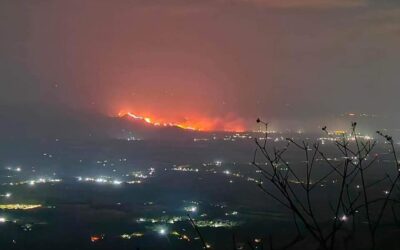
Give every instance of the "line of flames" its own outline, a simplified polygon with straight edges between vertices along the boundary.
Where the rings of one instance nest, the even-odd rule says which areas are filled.
[[[153,119],[149,117],[142,116],[134,114],[130,112],[121,112],[117,115],[120,117],[126,116],[126,115],[136,120],[140,120],[145,122],[154,126],[173,127],[177,127],[188,130],[192,130],[199,131],[203,129],[199,128],[198,128],[177,123],[165,122],[159,122],[153,121]]]

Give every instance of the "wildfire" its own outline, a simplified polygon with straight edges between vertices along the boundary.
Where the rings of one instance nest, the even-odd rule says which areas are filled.
[[[100,241],[100,240],[104,239],[104,235],[92,235],[90,238],[91,242],[95,243],[96,242]]]
[[[117,116],[121,117],[128,116],[136,120],[139,120],[151,125],[155,126],[170,127],[177,127],[188,130],[199,131],[213,131],[218,130],[230,132],[244,132],[244,126],[238,122],[233,122],[225,121],[218,119],[214,119],[204,118],[193,120],[186,120],[182,122],[176,122],[168,121],[164,119],[146,116],[135,113],[123,111],[120,111]]]

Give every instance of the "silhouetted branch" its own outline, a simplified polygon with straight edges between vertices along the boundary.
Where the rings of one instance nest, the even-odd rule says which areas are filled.
[[[357,123],[352,122],[350,137],[344,134],[340,137],[333,137],[333,133],[329,132],[325,125],[321,130],[331,138],[343,161],[338,164],[332,163],[329,157],[321,149],[319,143],[310,144],[306,141],[297,142],[294,138],[286,138],[287,145],[280,149],[268,144],[268,124],[258,119],[257,122],[264,124],[266,129],[264,142],[260,143],[258,139],[254,140],[257,147],[253,156],[253,165],[260,171],[262,176],[275,189],[269,190],[263,185],[259,185],[263,192],[292,212],[295,226],[298,233],[297,241],[302,235],[298,221],[302,224],[307,231],[319,244],[321,249],[334,249],[336,245],[337,233],[343,226],[347,220],[352,219],[352,234],[355,234],[356,222],[356,216],[361,215],[360,210],[362,210],[367,224],[371,242],[371,250],[376,247],[375,238],[376,232],[384,216],[388,204],[398,204],[397,200],[392,198],[393,190],[399,189],[400,174],[399,165],[392,138],[379,132],[376,132],[385,138],[391,147],[391,151],[395,160],[396,174],[393,179],[387,174],[382,178],[371,181],[366,179],[366,171],[375,166],[379,156],[369,157],[377,144],[377,140],[361,139],[357,133]],[[337,195],[333,203],[328,202],[331,209],[333,219],[320,219],[315,210],[312,193],[317,187],[322,186],[330,178],[334,179],[333,183],[338,183]],[[303,152],[304,162],[304,167],[293,167],[286,159],[285,155],[289,150],[290,145]],[[324,166],[329,168],[327,172],[318,175],[314,174],[315,164],[318,155]],[[389,181],[389,187],[384,196],[376,198],[376,187],[387,184]],[[262,166],[257,163],[257,158],[260,154],[267,163]],[[397,216],[394,205],[392,205],[392,214],[397,222]],[[381,204],[380,208],[376,210],[376,204]],[[352,235],[345,239],[347,244]],[[298,171],[304,171],[304,174],[299,174]],[[331,225],[327,231],[327,223]],[[284,167],[284,171],[279,168]]]

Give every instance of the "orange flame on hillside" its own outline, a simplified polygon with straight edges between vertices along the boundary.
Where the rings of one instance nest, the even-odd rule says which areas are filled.
[[[160,118],[156,118],[152,116],[140,115],[136,113],[128,112],[124,111],[120,111],[117,116],[122,117],[127,116],[137,120],[139,120],[151,125],[155,126],[170,127],[177,127],[188,130],[201,131],[217,131],[215,130],[230,132],[241,132],[245,131],[244,127],[241,121],[236,120],[234,121],[225,121],[222,119],[212,119],[208,118],[194,119],[188,119],[184,121],[178,122],[168,121],[164,119]]]

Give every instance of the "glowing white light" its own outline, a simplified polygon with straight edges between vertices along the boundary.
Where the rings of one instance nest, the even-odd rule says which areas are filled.
[[[6,193],[5,196],[6,198],[10,198],[11,197],[11,193]]]
[[[348,217],[345,215],[344,215],[340,217],[340,220],[344,222],[348,220]]]
[[[102,178],[97,178],[95,181],[95,182],[100,183],[108,182],[104,179]]]
[[[192,212],[196,212],[197,211],[197,207],[195,206],[193,206],[189,208],[189,211]]]
[[[5,223],[6,222],[6,218],[2,217],[0,217],[0,223]]]
[[[119,185],[123,182],[116,180],[114,180],[113,183],[115,185]]]
[[[159,234],[162,235],[166,235],[167,231],[165,228],[160,228],[158,231]]]

